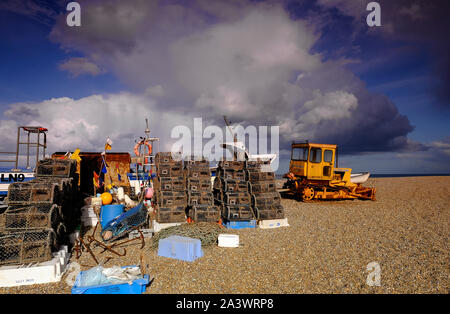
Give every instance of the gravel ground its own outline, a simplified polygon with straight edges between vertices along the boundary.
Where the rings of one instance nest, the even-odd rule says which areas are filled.
[[[191,263],[160,257],[149,242],[141,252],[138,244],[127,246],[127,256],[113,258],[104,266],[139,264],[139,257],[142,251],[149,266],[149,275],[155,279],[145,293],[187,293],[191,294],[218,293],[449,293],[449,258],[448,237],[449,231],[450,177],[411,177],[407,178],[386,178],[370,179],[365,185],[377,187],[377,201],[335,201],[304,203],[289,199],[282,200],[290,226],[276,229],[251,229],[223,231],[240,235],[241,247],[235,248],[205,247],[203,257]],[[65,283],[67,273],[60,283],[9,288],[0,288],[0,293],[70,293],[71,287]],[[379,263],[381,270],[381,285],[372,287],[365,284],[368,273],[366,266],[372,262]],[[83,253],[80,263],[94,265],[88,253]],[[112,254],[98,254],[101,260]]]

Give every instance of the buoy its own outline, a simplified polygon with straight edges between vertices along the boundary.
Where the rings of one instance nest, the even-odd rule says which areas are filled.
[[[107,205],[111,204],[112,200],[112,195],[110,193],[106,192],[104,193],[102,193],[100,197],[101,197],[102,201],[103,206],[104,205]]]

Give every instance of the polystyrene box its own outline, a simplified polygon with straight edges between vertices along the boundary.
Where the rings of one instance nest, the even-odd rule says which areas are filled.
[[[282,227],[286,227],[289,226],[287,218],[283,218],[285,219],[264,220],[260,220],[258,224],[259,228],[266,229]]]
[[[219,234],[218,239],[218,246],[221,247],[239,247],[239,235],[231,234]]]
[[[201,241],[198,239],[194,239],[186,237],[178,236],[171,236],[164,239],[159,240],[158,249],[158,256],[160,256],[182,260],[191,262],[198,258],[203,257],[203,252],[201,248]]]

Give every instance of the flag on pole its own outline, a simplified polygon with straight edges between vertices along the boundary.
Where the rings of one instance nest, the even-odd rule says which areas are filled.
[[[105,144],[105,151],[107,150],[111,150],[112,146],[112,142],[113,143],[111,139],[108,137]]]

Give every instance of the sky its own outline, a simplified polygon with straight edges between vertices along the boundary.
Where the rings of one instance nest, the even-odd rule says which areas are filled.
[[[310,141],[339,145],[339,165],[376,174],[425,173],[450,173],[450,42],[448,38],[450,5],[447,0],[423,1],[414,0],[378,1],[381,9],[381,26],[368,27],[366,20],[368,13],[366,0],[263,0],[120,1],[80,0],[81,26],[68,26],[66,5],[71,1],[3,0],[0,4],[0,131],[3,136],[0,151],[14,151],[18,125],[40,125],[48,128],[49,152],[74,150],[101,151],[108,136],[113,142],[113,151],[132,151],[136,139],[144,135],[145,118],[149,118],[151,134],[160,138],[159,150],[169,150],[176,139],[170,137],[174,127],[182,125],[193,128],[193,118],[202,117],[204,126],[217,125],[225,129],[223,114],[236,126],[279,126],[279,173],[287,173],[291,141]]]

